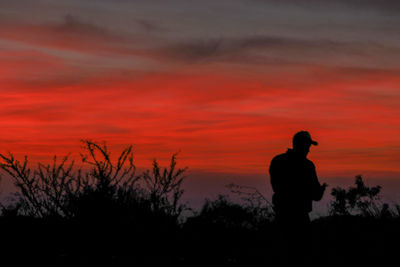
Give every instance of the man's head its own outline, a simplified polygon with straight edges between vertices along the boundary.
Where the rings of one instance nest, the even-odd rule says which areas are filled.
[[[301,132],[297,132],[293,137],[293,149],[298,153],[304,156],[307,156],[308,153],[311,145],[318,145],[318,142],[312,140],[311,135],[306,131],[299,131]]]

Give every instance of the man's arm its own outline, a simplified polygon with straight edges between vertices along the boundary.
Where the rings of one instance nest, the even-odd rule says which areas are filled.
[[[319,184],[318,178],[316,172],[315,165],[311,162],[312,167],[311,170],[311,184],[312,200],[316,201],[320,201],[322,198],[326,188],[327,184],[325,183],[321,186],[320,182]]]

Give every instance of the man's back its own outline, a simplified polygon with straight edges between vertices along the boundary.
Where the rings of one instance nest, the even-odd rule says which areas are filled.
[[[322,196],[321,186],[317,177],[314,164],[305,157],[302,157],[296,154],[291,148],[286,153],[278,155],[272,159],[269,169],[272,187],[274,192],[273,203],[276,210],[287,211],[298,213],[304,212],[309,213],[312,209],[312,200],[319,200]]]

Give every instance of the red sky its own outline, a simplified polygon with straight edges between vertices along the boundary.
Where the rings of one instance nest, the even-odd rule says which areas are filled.
[[[398,28],[400,8],[395,2],[387,1],[385,5],[375,5],[372,0],[359,7],[355,0],[323,5],[315,1],[289,1],[285,4],[274,1],[219,1],[171,1],[167,4],[153,1],[74,1],[38,1],[36,6],[28,8],[25,0],[10,3],[1,0],[0,25],[0,151],[10,151],[20,156],[27,154],[34,160],[49,160],[53,154],[80,153],[80,139],[105,140],[115,152],[128,144],[134,144],[137,164],[146,168],[155,157],[165,161],[172,153],[180,151],[180,163],[194,171],[245,174],[266,174],[268,163],[275,154],[284,152],[291,144],[291,135],[300,130],[308,130],[321,145],[312,148],[310,155],[321,175],[349,177],[362,173],[383,177],[400,177],[400,42]]]

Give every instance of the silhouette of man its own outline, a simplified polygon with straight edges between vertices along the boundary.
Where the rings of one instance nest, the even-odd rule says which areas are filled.
[[[312,145],[319,145],[311,137],[308,131],[300,131],[293,136],[293,149],[288,149],[285,153],[275,156],[272,160],[269,169],[270,179],[274,194],[272,200],[276,217],[276,221],[279,227],[283,243],[282,252],[287,259],[299,262],[307,258],[306,252],[307,248],[310,244],[310,221],[309,214],[312,210],[312,201],[320,201],[327,185],[326,184],[320,185],[313,162],[306,158]]]

